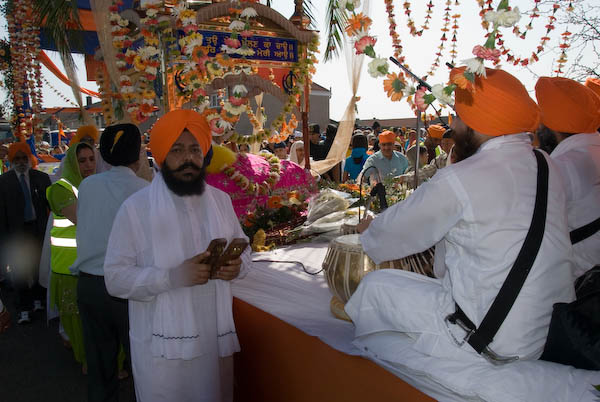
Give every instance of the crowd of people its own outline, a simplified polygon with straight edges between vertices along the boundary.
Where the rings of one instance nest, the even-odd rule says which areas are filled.
[[[28,324],[37,310],[60,317],[60,333],[88,377],[88,401],[117,400],[119,379],[133,372],[138,401],[212,401],[233,399],[233,353],[240,350],[233,319],[230,281],[243,278],[251,263],[250,250],[211,266],[207,249],[214,238],[246,240],[227,194],[204,183],[205,173],[213,155],[211,130],[204,116],[190,110],[176,110],[163,115],[151,129],[149,146],[157,170],[148,176],[143,136],[134,124],[120,124],[106,127],[101,135],[94,126],[82,126],[64,150],[54,183],[48,175],[35,169],[37,162],[28,143],[18,141],[0,149],[0,157],[8,162],[0,177],[0,258],[16,291],[17,324]],[[456,89],[456,116],[448,124],[429,125],[420,135],[408,128],[355,128],[346,159],[324,175],[336,181],[367,180],[373,187],[390,176],[411,184],[418,169],[420,186],[406,201],[393,205],[375,219],[365,218],[358,227],[364,251],[377,263],[399,259],[435,246],[435,279],[400,270],[381,270],[367,275],[345,308],[355,325],[357,338],[385,331],[405,332],[416,339],[415,348],[436,357],[467,360],[480,358],[468,343],[455,341],[465,337],[464,328],[445,319],[460,309],[476,327],[481,323],[512,266],[529,229],[539,186],[537,174],[541,157],[549,167],[546,217],[540,249],[516,301],[490,345],[497,355],[531,359],[541,356],[554,303],[575,300],[574,281],[600,263],[600,80],[589,80],[586,86],[564,78],[540,78],[536,86],[537,104],[518,80],[502,70],[487,70],[486,78],[476,77],[476,93]],[[325,159],[335,140],[337,127],[329,125],[322,133],[318,125],[310,125],[310,159],[317,161]],[[303,166],[305,147],[298,132],[284,142],[264,145],[265,150]],[[568,233],[592,225],[587,237],[573,245]],[[0,333],[10,325],[10,317],[0,300]],[[238,152],[250,152],[249,147],[227,144]],[[535,156],[535,147],[547,152]]]

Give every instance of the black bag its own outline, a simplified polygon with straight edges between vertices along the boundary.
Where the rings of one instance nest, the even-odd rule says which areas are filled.
[[[572,366],[576,368],[590,370],[600,370],[600,290],[596,290],[571,303],[558,303],[554,304],[548,336],[544,350],[540,359]]]

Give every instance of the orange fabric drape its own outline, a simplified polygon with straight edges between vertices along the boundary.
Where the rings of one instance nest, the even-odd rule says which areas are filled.
[[[233,311],[236,329],[241,347],[241,352],[235,354],[236,390],[235,388],[234,402],[267,402],[340,401],[351,402],[374,401],[403,401],[427,402],[433,399],[371,361],[359,356],[351,356],[335,350],[317,338],[309,335],[273,316],[239,299],[234,298]]]
[[[38,56],[38,60],[49,70],[58,78],[67,85],[71,85],[70,81],[59,69],[42,49]],[[81,92],[87,95],[95,97],[100,98],[100,94],[97,92],[89,90],[84,88],[80,88]]]

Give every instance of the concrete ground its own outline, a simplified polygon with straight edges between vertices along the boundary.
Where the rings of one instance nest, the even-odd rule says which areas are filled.
[[[10,312],[12,321],[11,327],[5,332],[0,334],[0,402],[87,402],[87,385],[86,376],[82,374],[81,367],[74,359],[71,350],[66,349],[58,332],[58,320],[54,320],[47,324],[45,312],[37,312],[32,315],[32,323],[24,325],[16,325],[17,313],[14,307],[15,294],[4,280],[0,285],[0,296]],[[132,376],[120,382],[119,402],[135,401]]]

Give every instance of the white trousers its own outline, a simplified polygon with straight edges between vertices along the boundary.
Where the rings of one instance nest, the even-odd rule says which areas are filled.
[[[189,360],[156,358],[152,356],[149,346],[144,343],[131,340],[132,364],[137,402],[229,402],[233,400],[233,356],[219,358],[216,350],[212,353]]]
[[[428,355],[455,360],[480,361],[481,357],[466,343],[459,347],[452,337],[462,341],[466,333],[455,325],[447,325],[444,320],[447,315],[454,312],[454,303],[450,294],[442,286],[441,280],[402,270],[386,269],[372,272],[365,276],[356,291],[346,305],[345,310],[355,324],[355,338],[368,337],[373,338],[377,333],[402,332],[415,339],[413,348]],[[391,347],[385,360],[402,363],[402,356],[395,355]]]

